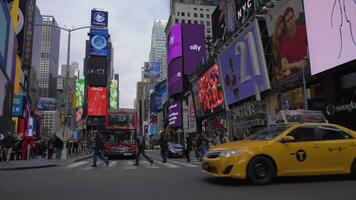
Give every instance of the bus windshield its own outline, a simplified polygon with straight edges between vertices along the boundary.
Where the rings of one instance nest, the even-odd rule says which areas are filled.
[[[106,142],[104,143],[113,145],[116,144],[123,144],[121,143],[127,144],[131,144],[135,143],[134,138],[134,130],[111,130],[113,131],[109,131],[106,138]]]

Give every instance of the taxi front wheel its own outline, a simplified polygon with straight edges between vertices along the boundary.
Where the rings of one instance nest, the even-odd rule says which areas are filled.
[[[275,175],[276,170],[274,165],[272,161],[268,157],[262,156],[257,156],[250,161],[248,165],[247,172],[247,177],[250,182],[255,185],[263,185],[267,184],[272,180]]]

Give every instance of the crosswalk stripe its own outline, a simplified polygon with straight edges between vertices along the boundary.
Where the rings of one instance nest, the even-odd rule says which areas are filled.
[[[117,161],[110,161],[109,164],[110,169],[112,167],[118,163]]]
[[[155,165],[155,161],[152,166],[148,161],[140,161],[143,163],[144,167],[149,168],[159,168],[159,167]]]
[[[133,161],[126,161],[128,162],[124,162],[124,167],[122,168],[127,169],[136,169],[139,167],[137,166],[133,166],[135,162]]]
[[[195,167],[193,168],[199,167],[199,166],[189,163],[182,162],[170,161],[172,160],[168,161],[168,162],[173,163],[178,165],[182,165],[186,167]]]
[[[89,166],[81,169],[86,171],[88,170],[92,170],[96,168],[95,167],[91,167],[91,165]],[[98,161],[97,162],[96,166],[99,167],[99,165],[101,165],[105,162]]]
[[[90,161],[79,161],[81,162],[77,162],[67,165],[66,168],[70,168],[68,169],[79,167],[88,163]]]
[[[166,163],[158,162],[156,162],[160,165],[162,165],[168,168],[182,168],[180,166],[167,162]]]

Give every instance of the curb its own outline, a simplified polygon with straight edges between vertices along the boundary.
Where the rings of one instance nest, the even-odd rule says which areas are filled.
[[[85,156],[81,158],[75,159],[74,162],[77,162],[89,159],[93,157],[93,155],[88,155],[86,156]]]
[[[49,165],[45,165],[31,166],[20,167],[8,168],[0,168],[0,171],[8,171],[21,170],[34,169],[47,168],[51,167],[60,166],[56,164],[47,164]]]

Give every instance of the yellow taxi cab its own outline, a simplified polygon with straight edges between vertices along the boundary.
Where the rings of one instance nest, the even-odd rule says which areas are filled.
[[[309,123],[304,123],[282,124],[269,127],[240,141],[218,145],[210,149],[203,160],[202,167],[202,171],[217,177],[226,177],[249,180],[253,184],[260,185],[269,183],[275,176],[323,175],[338,174],[351,174],[356,177],[356,132],[338,125],[326,123]]]

